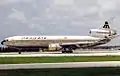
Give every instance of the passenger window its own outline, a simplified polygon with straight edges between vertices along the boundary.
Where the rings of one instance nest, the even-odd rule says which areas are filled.
[[[46,39],[46,37],[43,38]]]
[[[28,39],[28,37],[25,38]]]
[[[40,39],[40,37],[37,38]]]

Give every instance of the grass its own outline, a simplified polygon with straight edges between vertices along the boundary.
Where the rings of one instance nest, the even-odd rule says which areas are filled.
[[[0,64],[13,64],[28,63],[50,63],[65,62],[84,62],[99,61],[120,61],[120,56],[69,56],[67,57],[0,57]]]
[[[120,68],[111,68],[113,67],[109,68],[101,67],[103,68],[68,68],[70,69],[66,68],[62,69],[61,68],[57,69],[25,69],[11,70],[1,70],[0,72],[0,76],[120,76]]]

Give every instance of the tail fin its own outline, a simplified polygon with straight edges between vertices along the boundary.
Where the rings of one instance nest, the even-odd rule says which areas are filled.
[[[95,37],[104,37],[111,38],[111,39],[116,37],[117,33],[117,31],[113,29],[111,29],[109,24],[108,21],[105,21],[105,23],[102,28],[96,29],[91,29],[90,31],[90,35],[91,35]]]
[[[109,25],[108,21],[105,21],[105,23],[103,27],[105,29],[110,29],[110,25]]]

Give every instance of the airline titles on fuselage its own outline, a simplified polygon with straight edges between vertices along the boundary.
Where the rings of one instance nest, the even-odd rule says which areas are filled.
[[[40,39],[46,39],[46,37],[22,37],[22,39],[30,39],[34,40],[37,39],[35,40]]]
[[[27,36],[20,38],[24,40],[25,39],[36,40],[43,39],[47,39],[47,37],[43,36],[32,36],[30,37]],[[67,39],[67,37],[63,37],[63,39]]]

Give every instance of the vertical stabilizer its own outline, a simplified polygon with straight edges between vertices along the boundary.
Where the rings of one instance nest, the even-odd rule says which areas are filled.
[[[108,21],[105,21],[105,22],[102,28],[98,29],[92,29],[90,30],[90,34],[95,37],[101,37],[108,38],[112,38],[116,37],[117,33],[117,31],[113,29],[111,29],[109,24]]]

